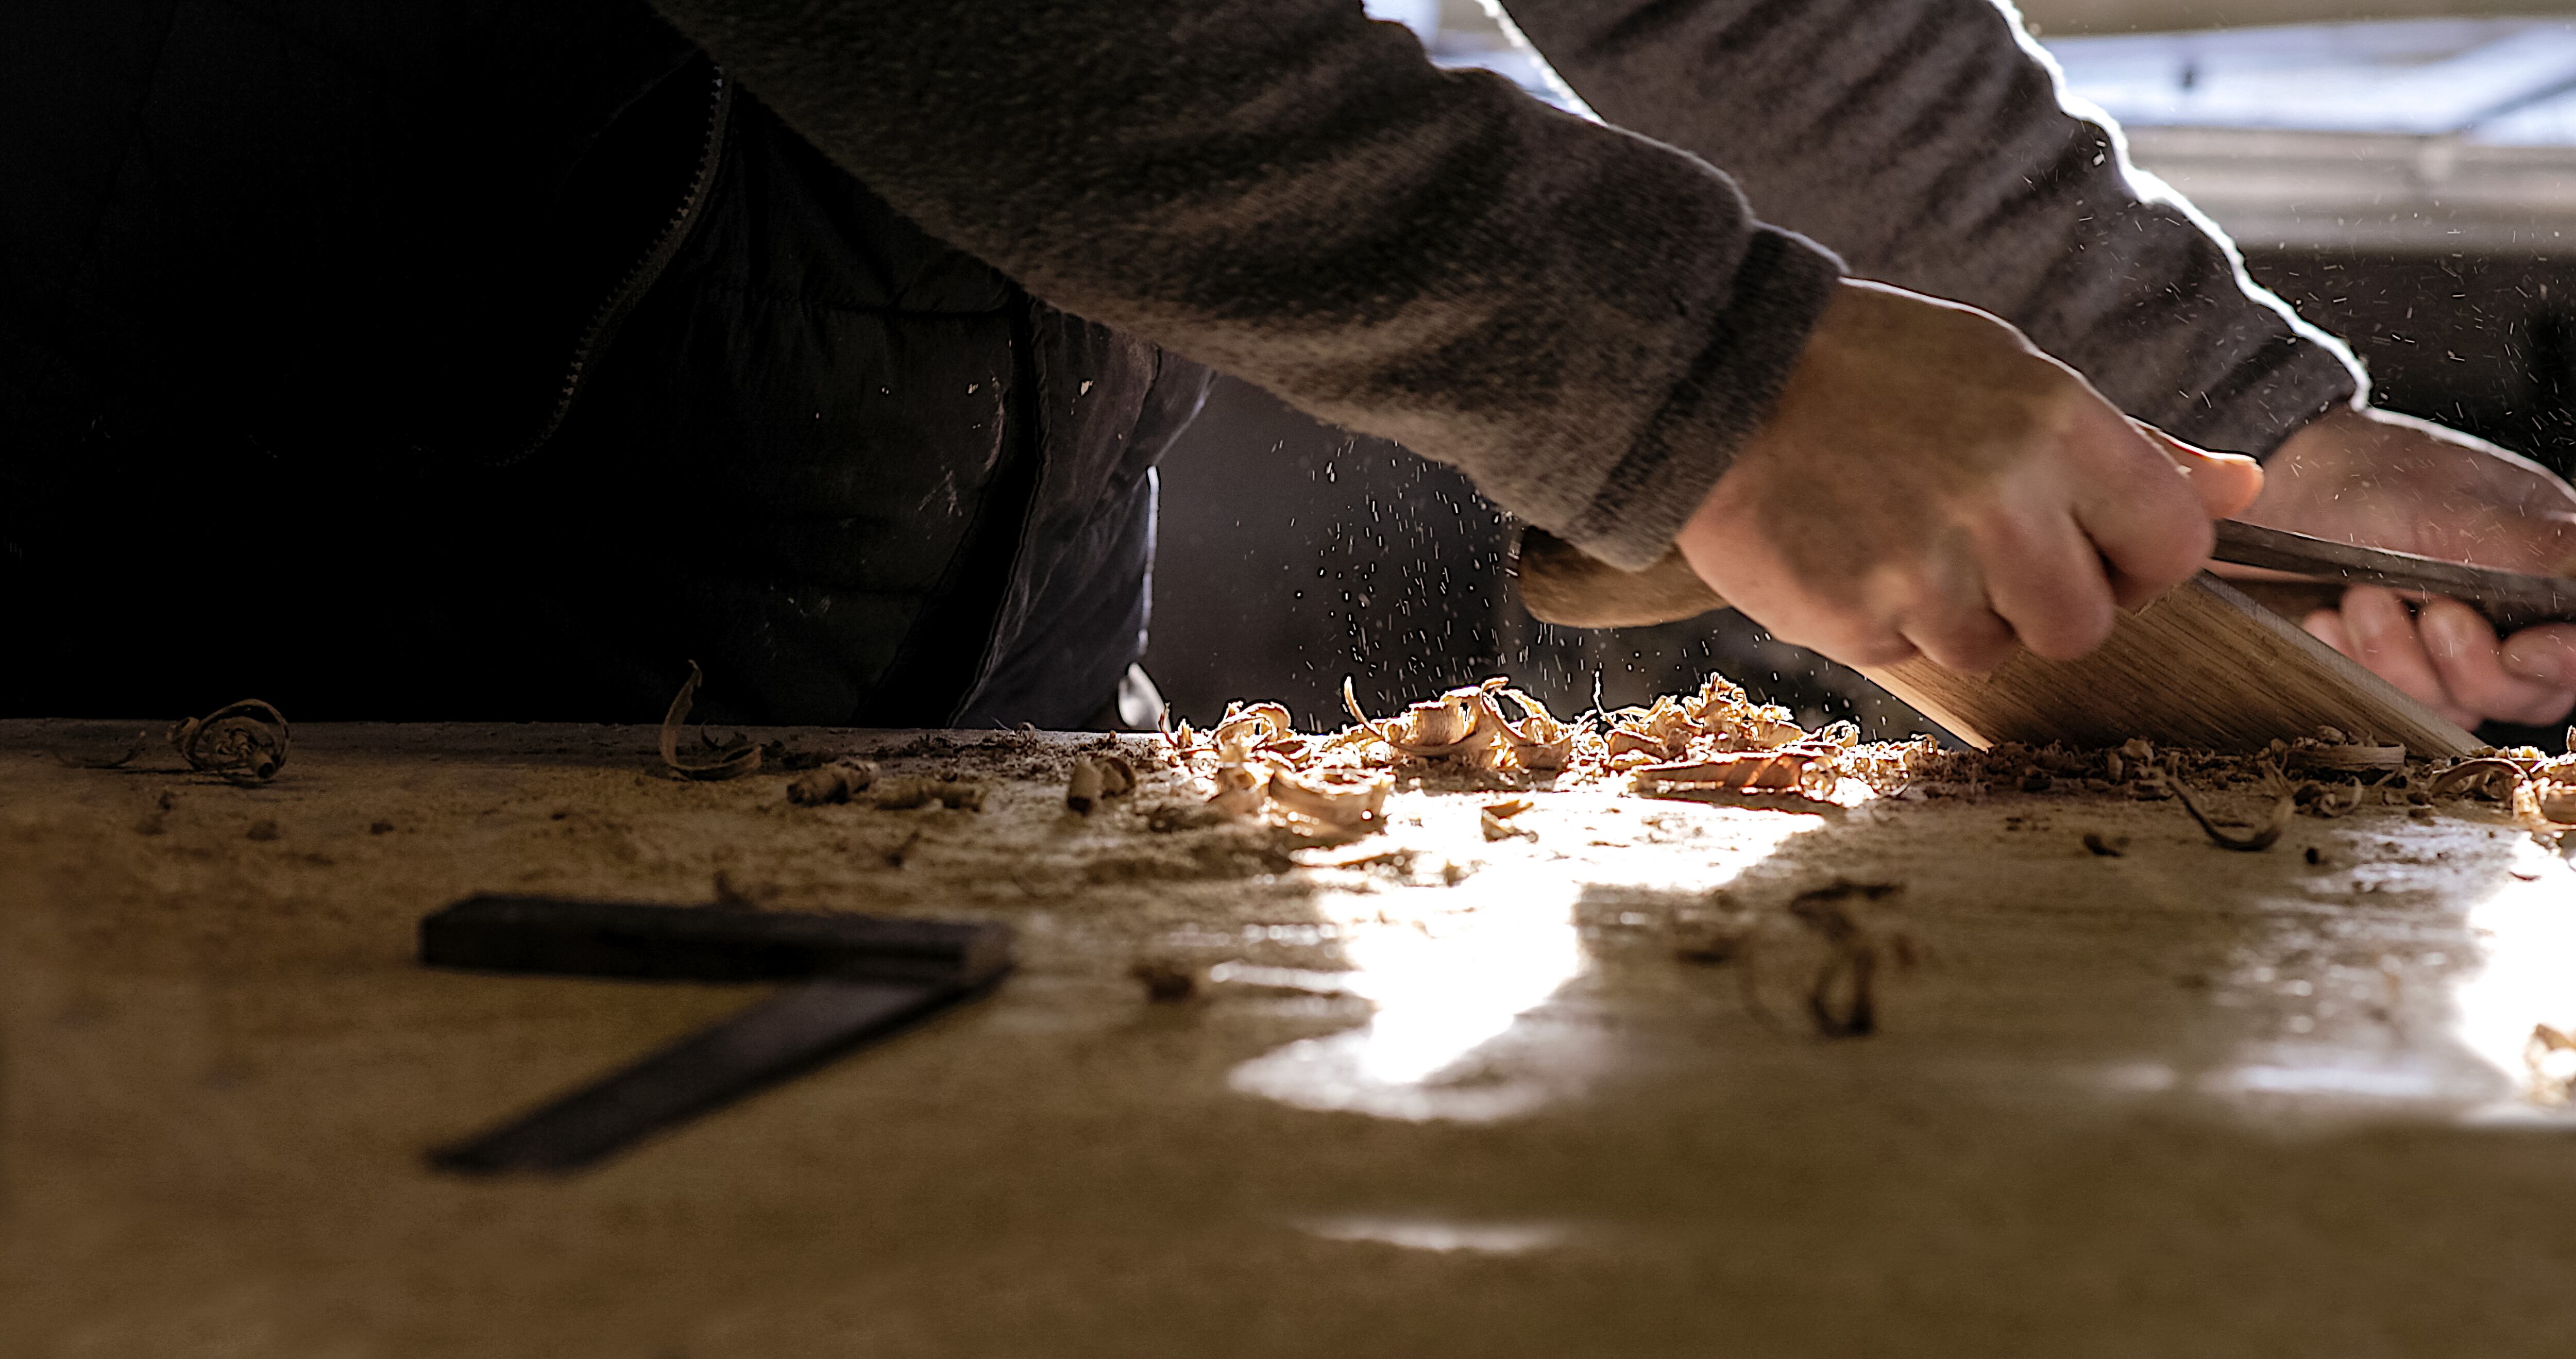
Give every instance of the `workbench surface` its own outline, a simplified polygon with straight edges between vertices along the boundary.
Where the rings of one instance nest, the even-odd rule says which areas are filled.
[[[68,768],[53,756],[122,745],[112,724],[0,722],[0,1347],[9,1356],[571,1356],[1609,1355],[2502,1356],[2576,1353],[2576,1131],[2525,1050],[2536,1024],[2576,1027],[2576,874],[2502,810],[2303,817],[2267,852],[2221,851],[2172,804],[2057,792],[1819,807],[1542,792],[1491,841],[1478,813],[1502,794],[1398,792],[1385,835],[1318,849],[1242,824],[1150,831],[1152,812],[1195,797],[1168,772],[1088,820],[1064,811],[1061,770],[1081,737],[770,732],[805,750],[914,749],[889,770],[963,773],[990,786],[984,811],[788,805],[779,775],[690,784],[659,778],[647,728],[304,726],[274,783],[238,788],[148,752],[133,769]],[[415,964],[418,918],[478,890],[703,903],[717,878],[758,905],[1004,919],[1019,931],[1021,968],[994,996],[569,1178],[473,1180],[431,1171],[422,1154],[736,1008],[760,988],[454,974]],[[1854,921],[1877,946],[1876,1033],[1823,1037],[1805,999],[1836,945],[1785,906],[1831,882],[1902,885]],[[1139,962],[1222,967],[1194,999],[1154,1004],[1129,972]]]

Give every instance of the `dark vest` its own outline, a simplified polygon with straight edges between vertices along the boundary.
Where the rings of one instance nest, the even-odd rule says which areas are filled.
[[[1152,461],[1198,406],[1205,370],[1041,304],[991,268],[929,237],[821,156],[636,3],[474,7],[459,0],[179,0],[158,4],[32,0],[0,17],[0,169],[17,185],[0,208],[0,615],[21,621],[0,712],[163,714],[258,694],[301,716],[652,719],[693,658],[708,671],[703,710],[717,720],[879,725],[1078,723],[1101,707],[1141,648],[1152,553]]]

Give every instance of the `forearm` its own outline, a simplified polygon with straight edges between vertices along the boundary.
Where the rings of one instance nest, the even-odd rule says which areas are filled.
[[[1059,307],[1141,335],[1268,387],[1312,413],[1463,466],[1498,503],[1613,560],[1640,565],[1657,555],[1765,411],[1838,272],[1829,255],[1753,221],[1729,180],[1665,146],[1553,112],[1484,74],[1437,72],[1402,28],[1367,22],[1350,0],[1133,0],[1127,3],[790,3],[786,0],[656,0],[660,9],[835,160],[934,233],[989,260]]]
[[[2209,447],[2264,453],[2317,413],[2351,399],[2360,380],[2347,355],[2241,276],[2225,244],[2176,205],[2142,198],[2106,130],[2061,108],[2052,77],[1990,0],[1504,0],[1515,21],[1575,90],[1608,120],[1701,155],[1739,180],[1762,217],[1813,237],[1844,256],[1854,273],[1975,305],[2014,322],[2130,414]]]

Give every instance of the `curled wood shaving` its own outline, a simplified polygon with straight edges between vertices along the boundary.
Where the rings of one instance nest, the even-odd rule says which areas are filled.
[[[1259,812],[1263,807],[1273,771],[1270,767],[1245,764],[1227,764],[1219,767],[1215,774],[1216,791],[1207,802],[1210,807],[1227,815],[1244,816]]]
[[[2547,1104],[2564,1104],[2576,1093],[2576,1037],[2547,1023],[2538,1023],[2527,1040],[2524,1055],[2532,1080],[2533,1093]]]
[[[121,755],[110,757],[98,757],[70,755],[58,750],[50,752],[58,763],[66,767],[81,769],[114,769],[123,768],[139,757],[151,744],[151,732],[146,729],[138,732]]]
[[[1489,691],[1478,700],[1486,706],[1502,740],[1509,746],[1515,762],[1524,770],[1551,771],[1564,768],[1571,755],[1583,724],[1570,725],[1555,719],[1540,701],[1516,688],[1489,686]],[[1507,700],[1521,709],[1522,719],[1517,724],[1504,715],[1500,704]]]
[[[1830,755],[1827,751],[1792,747],[1771,751],[1723,755],[1696,761],[1646,765],[1633,771],[1633,786],[1637,792],[1651,795],[1679,788],[1715,788],[1748,791],[1809,791],[1818,761]]]
[[[1066,796],[1067,808],[1087,818],[1104,800],[1125,796],[1137,786],[1134,769],[1122,756],[1106,754],[1093,758],[1077,759],[1069,773]]]
[[[1068,809],[1081,816],[1089,817],[1102,799],[1104,783],[1100,767],[1086,758],[1075,762],[1069,774],[1065,799]]]
[[[1262,751],[1275,747],[1287,747],[1290,758],[1302,751],[1302,742],[1293,731],[1289,714],[1282,704],[1264,703],[1247,706],[1239,704],[1230,705],[1228,712],[1210,735],[1220,762],[1231,764],[1246,762]]]
[[[2358,808],[2366,795],[2366,788],[2360,783],[2329,785],[2310,782],[2299,785],[2293,792],[2293,800],[2316,816],[2329,819],[2340,817]]]
[[[1284,769],[1273,771],[1266,787],[1271,802],[1288,814],[1335,827],[1372,826],[1382,821],[1384,804],[1394,780],[1384,773],[1351,769],[1322,769],[1302,772]]]
[[[1168,703],[1157,713],[1157,729],[1165,743],[1165,755],[1174,762],[1185,766],[1189,759],[1199,753],[1200,749],[1187,721],[1182,721],[1176,731],[1170,723],[1170,707]]]
[[[2525,772],[2518,764],[2505,759],[2489,757],[2468,760],[2450,767],[2435,775],[2426,791],[2434,798],[2464,793],[2505,801],[2525,781]]]
[[[2187,786],[2181,780],[2168,778],[2165,782],[2188,813],[2214,843],[2231,850],[2250,852],[2267,849],[2279,840],[2288,827],[2297,808],[2294,795],[2286,793],[2279,798],[2267,820],[2261,825],[2245,831],[2221,827],[2211,819]]]
[[[1133,792],[1137,785],[1137,774],[1135,768],[1125,757],[1114,753],[1099,756],[1092,762],[1099,768],[1102,782],[1102,796],[1112,798],[1121,797]]]
[[[1485,698],[1486,692],[1505,683],[1497,678],[1484,684],[1454,689],[1434,700],[1413,704],[1402,717],[1381,723],[1369,718],[1357,703],[1352,680],[1346,676],[1344,688],[1345,705],[1355,720],[1391,750],[1413,758],[1430,759],[1477,754],[1492,745],[1496,730],[1504,725],[1500,715]]]
[[[667,769],[681,778],[699,781],[720,781],[739,777],[759,769],[762,758],[762,749],[738,736],[721,746],[710,736],[700,734],[708,753],[694,753],[684,760],[681,751],[680,733],[704,676],[694,659],[689,664],[690,673],[674,697],[660,730],[660,755]]]
[[[289,724],[276,707],[261,700],[244,700],[227,705],[202,718],[187,719],[172,728],[168,740],[192,769],[221,775],[238,783],[262,782],[273,778],[286,760],[290,739]]]

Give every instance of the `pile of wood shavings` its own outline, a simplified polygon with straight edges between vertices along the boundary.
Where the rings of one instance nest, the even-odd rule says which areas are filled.
[[[1990,792],[2120,794],[2143,800],[2190,799],[2191,788],[2258,789],[2279,795],[2280,815],[2338,816],[2366,805],[2430,806],[2437,801],[2472,798],[2507,804],[2516,814],[2543,824],[2576,824],[2576,756],[2548,757],[2532,747],[2481,751],[2466,760],[2429,760],[2330,728],[2245,755],[2158,746],[2142,739],[2095,750],[2004,743],[1987,750],[1947,750],[1927,736],[1904,742],[1862,743],[1852,722],[1805,730],[1785,707],[1754,702],[1740,685],[1713,674],[1696,692],[1563,722],[1504,677],[1454,689],[1385,720],[1372,717],[1343,689],[1355,725],[1319,735],[1298,734],[1282,704],[1234,704],[1208,732],[1164,726],[1167,758],[1208,785],[1213,810],[1312,831],[1364,832],[1378,827],[1398,776],[1484,788],[1610,786],[1647,797],[1765,793],[1843,803],[1873,797],[1978,797]]]
[[[1940,750],[1911,761],[1911,780],[1894,791],[1905,798],[1981,796],[1991,791],[2116,794],[2143,800],[2179,799],[2206,830],[2210,824],[2191,796],[2193,788],[2259,791],[2278,797],[2273,834],[2294,814],[2331,818],[2372,806],[2406,807],[2416,816],[2431,816],[2436,804],[2475,801],[2499,804],[2515,818],[2554,832],[2576,823],[2576,755],[2550,756],[2533,747],[2481,748],[2464,758],[2416,758],[2403,749],[2321,726],[2312,737],[2272,741],[2265,750],[2240,754],[2165,747],[2135,737],[2115,748],[2088,750],[2003,743],[1986,750]],[[2211,837],[2238,849],[2263,846],[2233,842],[2213,828]]]
[[[1302,828],[1366,830],[1378,825],[1397,775],[1459,778],[1481,786],[1570,788],[1624,783],[1628,791],[1651,796],[1716,791],[1783,794],[1823,801],[1864,797],[1901,786],[1936,748],[1931,739],[1865,745],[1848,721],[1809,732],[1781,706],[1754,703],[1740,686],[1713,674],[1697,692],[1569,721],[1558,720],[1540,701],[1498,677],[1415,704],[1388,720],[1373,719],[1360,708],[1346,681],[1345,698],[1356,724],[1325,735],[1296,734],[1283,705],[1235,703],[1210,731],[1164,727],[1168,759],[1211,786],[1210,806],[1232,815],[1259,815]]]

